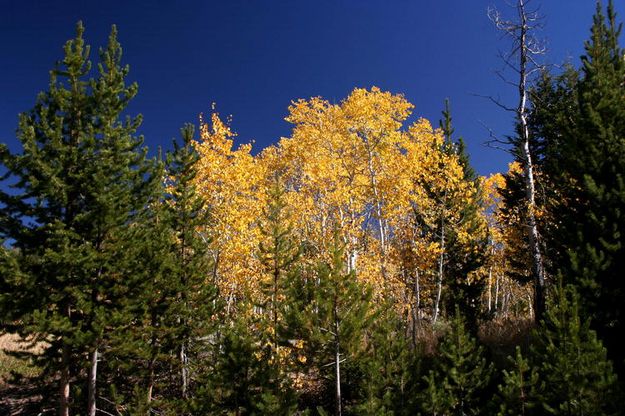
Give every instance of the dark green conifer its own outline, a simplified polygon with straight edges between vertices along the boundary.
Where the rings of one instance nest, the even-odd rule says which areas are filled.
[[[315,296],[310,317],[312,330],[310,344],[315,346],[316,352],[315,357],[311,357],[317,365],[321,373],[332,382],[335,415],[340,416],[344,409],[344,386],[349,385],[356,385],[356,380],[346,381],[345,367],[356,367],[356,361],[363,347],[363,341],[367,330],[378,315],[372,305],[372,290],[358,281],[354,272],[347,272],[343,246],[337,233],[330,247],[331,262],[320,264],[315,281]]]
[[[504,416],[513,416],[537,414],[536,406],[540,406],[536,399],[540,385],[538,378],[538,372],[530,366],[528,359],[524,358],[519,347],[517,347],[514,358],[510,357],[511,368],[503,371],[503,383],[499,385],[499,393],[496,402],[498,404],[497,415]]]
[[[421,412],[425,415],[482,415],[485,405],[483,396],[489,386],[493,370],[492,364],[487,362],[482,348],[466,329],[465,323],[457,307],[456,314],[450,323],[451,327],[442,340],[431,371],[424,377],[425,388],[420,397]]]
[[[242,319],[235,319],[231,326],[223,327],[218,340],[218,347],[215,355],[198,381],[198,387],[194,396],[190,401],[189,412],[194,415],[264,415],[268,414],[283,415],[294,414],[294,401],[292,397],[283,402],[285,394],[277,395],[272,386],[275,382],[276,373],[275,368],[266,359],[263,349],[258,341],[258,335],[254,333],[248,322]]]
[[[458,307],[471,331],[476,334],[480,312],[480,298],[484,289],[484,282],[471,278],[471,273],[475,271],[484,263],[488,245],[485,224],[480,214],[482,199],[478,176],[471,165],[463,137],[455,138],[449,101],[446,99],[443,119],[438,123],[446,139],[445,143],[446,151],[457,156],[463,169],[463,180],[474,185],[475,192],[467,202],[466,195],[446,195],[447,209],[460,211],[460,224],[447,224],[446,237],[445,271],[446,277],[445,282],[447,286],[443,299],[446,311],[450,313]],[[459,242],[456,229],[459,225],[467,229],[473,239],[469,242]]]
[[[358,396],[355,400],[359,403],[353,407],[353,414],[362,415],[413,415],[411,404],[412,400],[411,379],[418,370],[420,355],[418,350],[413,350],[410,346],[406,335],[407,331],[391,305],[387,305],[377,314],[377,318],[367,330],[365,348],[360,353],[357,360],[358,371],[361,376],[356,385]]]
[[[136,376],[142,368],[144,372],[142,383],[144,400],[153,408],[168,409],[182,415],[184,402],[192,396],[196,386],[192,381],[197,374],[205,371],[206,361],[211,361],[212,345],[209,341],[216,336],[216,321],[220,312],[216,286],[208,278],[213,264],[208,251],[211,239],[210,230],[210,212],[202,198],[196,192],[196,164],[199,157],[193,143],[194,128],[191,124],[181,129],[182,143],[174,140],[172,152],[167,152],[162,194],[152,202],[133,230],[144,243],[131,249],[135,263],[135,273],[142,280],[141,295],[129,301],[129,307],[136,318],[133,325],[118,338],[117,351],[127,350],[128,370]]]
[[[9,293],[18,309],[16,314],[23,322],[22,331],[51,343],[39,361],[46,375],[53,375],[60,380],[59,406],[61,415],[69,414],[70,400],[86,414],[94,415],[96,407],[97,364],[99,360],[107,360],[105,339],[129,318],[121,312],[122,299],[133,295],[132,279],[127,278],[127,247],[141,242],[129,240],[127,230],[135,215],[144,208],[154,190],[154,163],[147,160],[142,138],[135,135],[142,117],[121,119],[122,113],[137,92],[137,83],[127,85],[125,80],[129,69],[121,64],[121,50],[114,25],[106,48],[100,50],[96,78],[90,78],[89,48],[83,41],[83,25],[78,23],[76,38],[65,43],[65,57],[51,73],[49,90],[38,95],[33,110],[20,116],[18,134],[23,150],[13,154],[4,144],[0,148],[0,160],[7,171],[1,179],[14,189],[0,192],[2,208],[0,236],[8,239],[19,252],[19,272],[6,278],[12,283]],[[89,397],[84,402],[70,399],[72,380],[84,385]]]
[[[531,366],[537,371],[541,387],[535,390],[535,396],[529,398],[535,408],[541,406],[547,414],[566,415],[606,415],[619,414],[621,406],[617,399],[618,386],[611,362],[607,359],[606,350],[589,325],[589,320],[580,318],[577,296],[573,290],[566,290],[560,287],[553,302],[549,306],[545,320],[538,329],[531,348],[529,360]],[[529,375],[530,384],[535,376]]]
[[[565,189],[566,205],[561,206],[555,215],[561,222],[562,259],[561,264],[562,274],[577,286],[584,315],[592,317],[592,323],[607,346],[618,367],[622,369],[625,356],[620,339],[625,327],[623,308],[625,301],[625,284],[623,278],[625,267],[625,217],[622,213],[625,202],[625,84],[625,51],[618,44],[621,27],[616,21],[614,5],[610,0],[605,16],[600,2],[598,2],[590,39],[586,44],[586,53],[582,58],[581,79],[577,88],[579,114],[562,140],[561,167],[570,186]]]

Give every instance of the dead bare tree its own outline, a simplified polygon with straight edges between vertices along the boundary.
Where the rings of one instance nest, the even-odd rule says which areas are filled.
[[[530,149],[530,142],[528,122],[528,84],[533,74],[545,69],[536,59],[545,53],[545,47],[533,34],[542,28],[542,20],[537,8],[529,9],[528,6],[533,0],[516,0],[508,5],[517,15],[510,19],[506,19],[496,8],[489,8],[488,16],[495,26],[511,43],[511,47],[507,53],[499,53],[505,68],[496,73],[506,83],[515,87],[518,92],[518,101],[516,107],[510,107],[503,104],[499,99],[492,97],[487,97],[494,103],[504,110],[514,113],[518,124],[519,136],[503,139],[499,139],[491,133],[491,139],[490,144],[497,146],[502,145],[510,150],[514,148],[520,150],[524,171],[527,237],[531,252],[532,264],[532,275],[534,283],[534,317],[537,322],[543,317],[545,306],[545,275],[543,257],[539,232],[536,217],[536,195],[535,168]],[[508,78],[510,73],[515,74],[514,78]]]

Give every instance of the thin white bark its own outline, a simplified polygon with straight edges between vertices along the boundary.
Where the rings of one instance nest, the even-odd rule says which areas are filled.
[[[340,359],[340,345],[337,339],[336,346],[335,357],[336,379],[336,415],[341,416],[342,412],[341,397],[341,382]]]
[[[511,109],[515,114],[519,123],[522,156],[524,165],[525,198],[527,213],[527,236],[530,249],[532,262],[531,269],[534,282],[534,315],[536,321],[540,321],[543,316],[545,305],[545,276],[543,258],[536,216],[536,204],[535,200],[536,190],[534,171],[534,166],[529,143],[529,129],[527,117],[528,109],[528,77],[541,67],[536,64],[535,56],[544,53],[544,48],[539,47],[536,41],[531,36],[530,31],[536,28],[537,14],[528,12],[526,8],[527,0],[517,0],[515,7],[518,17],[517,21],[504,21],[497,12],[489,11],[489,16],[499,30],[501,30],[512,38],[513,44],[512,52],[503,60],[506,66],[513,69],[518,75],[518,79],[515,84],[518,91],[518,102],[515,109]],[[513,61],[514,56],[518,57],[518,62]]]
[[[528,216],[528,235],[532,256],[532,271],[534,279],[534,308],[536,321],[541,320],[544,312],[544,290],[545,282],[544,269],[536,217],[535,186],[532,157],[529,145],[529,128],[527,120],[527,94],[528,60],[527,35],[528,29],[527,15],[525,11],[524,0],[518,0],[519,18],[521,19],[520,40],[519,82],[518,86],[519,98],[517,113],[521,127],[521,138],[523,145],[523,154],[525,161],[524,167]]]
[[[179,356],[181,364],[181,392],[182,398],[187,398],[188,392],[188,359],[186,349],[186,344],[187,343],[183,342],[180,348],[180,352]]]
[[[495,288],[495,298],[494,305],[496,312],[499,308],[498,306],[499,300],[499,296],[500,280],[500,276],[498,273],[496,277]]]
[[[341,365],[340,356],[340,347],[339,328],[338,315],[337,317],[336,304],[335,307],[335,320],[334,324],[335,348],[335,366],[336,388],[335,396],[336,404],[336,416],[342,416],[342,406],[341,402],[342,398],[341,393],[341,374],[340,363]]]
[[[62,365],[60,383],[60,395],[59,412],[60,416],[69,416],[70,383],[70,351],[69,346],[63,344],[62,349]]]
[[[440,303],[441,298],[443,281],[444,265],[445,243],[445,226],[444,217],[442,214],[441,217],[440,246],[441,253],[439,257],[439,262],[437,283],[437,287],[436,298],[434,308],[434,314],[432,324],[436,324],[439,315]]]
[[[96,392],[98,353],[98,348],[95,348],[91,355],[89,376],[88,393],[88,412],[87,412],[89,416],[95,416],[97,408],[96,405]]]
[[[488,299],[487,301],[488,305],[488,309],[489,313],[491,312],[492,308],[492,266],[489,266],[488,279],[488,295],[487,293]]]

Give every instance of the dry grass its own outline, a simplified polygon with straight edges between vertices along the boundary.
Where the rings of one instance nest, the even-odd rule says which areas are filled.
[[[38,383],[34,382],[34,378],[39,375],[39,371],[32,363],[32,358],[12,355],[11,352],[25,352],[37,354],[41,353],[46,346],[43,342],[38,343],[32,347],[18,335],[10,333],[0,333],[0,414],[9,416],[33,414],[40,414],[52,412],[53,408],[48,405],[44,406],[44,399],[47,395],[42,390]]]
[[[479,333],[479,337],[482,343],[486,345],[492,354],[492,358],[498,366],[506,366],[508,363],[508,356],[514,356],[515,347],[519,346],[525,350],[529,344],[531,336],[531,332],[535,325],[532,319],[526,318],[514,318],[510,319],[494,319],[483,324],[480,328]]]
[[[38,375],[38,370],[32,364],[31,360],[27,358],[17,357],[10,354],[10,352],[29,352],[37,354],[43,351],[45,347],[45,343],[40,343],[33,347],[28,348],[28,343],[23,342],[18,334],[0,334],[0,386],[6,386],[14,375],[25,378],[30,378]]]

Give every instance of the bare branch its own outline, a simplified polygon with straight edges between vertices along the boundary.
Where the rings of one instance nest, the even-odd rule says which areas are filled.
[[[517,110],[516,108],[512,108],[507,106],[503,104],[499,98],[494,98],[493,96],[485,95],[481,95],[476,93],[472,93],[471,95],[489,100],[490,101],[494,104],[506,111],[511,112],[516,112]]]

